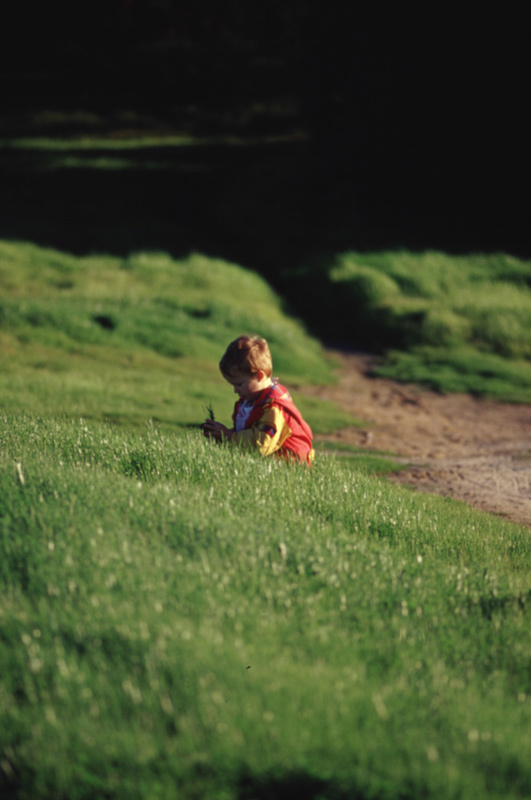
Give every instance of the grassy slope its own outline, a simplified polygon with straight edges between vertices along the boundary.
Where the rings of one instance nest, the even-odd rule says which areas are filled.
[[[0,585],[0,697],[0,786],[22,798],[214,798],[305,796],[335,798],[516,798],[530,795],[531,639],[527,616],[531,593],[529,531],[455,504],[392,487],[344,466],[340,459],[320,459],[312,470],[284,465],[208,444],[197,431],[179,435],[152,427],[142,433],[80,420],[43,420],[5,413],[0,420]]]
[[[409,286],[395,306],[391,305],[398,327],[406,330],[405,341],[409,352],[391,353],[388,366],[382,372],[388,376],[425,383],[449,391],[462,391],[488,395],[503,400],[522,402],[531,402],[531,263],[504,255],[457,257],[449,258],[439,253],[427,253],[413,260],[406,254],[393,258],[387,255],[387,264],[392,261],[398,265],[396,272],[400,276],[400,263],[409,262]],[[411,314],[413,319],[414,334],[409,333]]]
[[[152,419],[166,424],[181,425],[203,421],[206,404],[212,401],[218,419],[229,422],[234,397],[216,367],[227,343],[243,332],[258,332],[268,338],[274,357],[275,374],[288,384],[316,431],[350,423],[348,417],[329,405],[297,396],[296,388],[305,382],[324,383],[332,380],[332,365],[317,342],[306,335],[302,326],[286,317],[277,296],[258,275],[236,266],[195,254],[177,262],[165,254],[135,254],[126,259],[98,256],[80,258],[27,244],[0,242],[0,401],[4,407],[42,414],[51,413],[139,423]]]
[[[374,253],[347,252],[315,267],[315,280],[320,286],[320,304],[327,295],[329,303],[334,302],[337,310],[336,336],[341,332],[341,320],[349,320],[350,336],[366,342],[366,350],[380,349],[386,355],[379,373],[397,379],[425,384],[443,391],[461,391],[489,395],[502,400],[531,402],[531,263],[503,254],[491,255],[451,256],[438,252],[415,253],[399,251]]]
[[[277,300],[260,278],[239,268],[197,256],[176,263],[164,255],[138,255],[125,260],[96,257],[80,259],[26,245],[3,243],[2,248],[0,474],[0,698],[0,787],[21,798],[151,797],[222,798],[297,796],[339,798],[516,798],[531,794],[529,760],[531,639],[527,617],[531,593],[529,531],[457,504],[391,487],[354,469],[354,461],[321,457],[313,470],[297,469],[210,445],[197,433],[172,426],[202,419],[204,404],[211,400],[222,418],[233,402],[214,366],[226,341],[250,324],[271,338],[281,377],[299,383],[331,376],[319,347],[282,314]],[[256,298],[251,319],[241,304]],[[316,407],[314,425],[326,416]]]

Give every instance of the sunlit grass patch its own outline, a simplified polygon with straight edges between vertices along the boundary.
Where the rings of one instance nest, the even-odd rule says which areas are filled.
[[[453,256],[433,251],[418,253],[408,251],[362,252],[351,251],[336,255],[300,270],[297,275],[315,288],[315,302],[318,307],[335,307],[335,314],[322,322],[327,335],[342,338],[350,337],[361,349],[379,352],[384,357],[380,373],[404,381],[412,380],[446,391],[470,391],[506,400],[528,402],[531,388],[531,263],[505,254]]]
[[[353,469],[361,473],[383,475],[404,469],[408,466],[393,459],[392,454],[381,453],[338,441],[323,440],[316,443],[315,447],[317,454],[340,456],[339,463],[347,469]]]
[[[531,403],[531,365],[529,361],[515,359],[509,360],[497,354],[479,353],[471,348],[446,349],[425,346],[412,349],[408,352],[390,351],[385,362],[378,367],[378,374],[394,379],[421,384],[437,390],[468,393],[489,396],[503,401]]]
[[[151,418],[180,425],[201,421],[204,402],[213,400],[220,419],[229,422],[234,398],[219,373],[218,362],[228,343],[242,332],[259,333],[268,339],[274,356],[275,375],[290,386],[331,382],[333,365],[316,340],[307,335],[302,325],[286,316],[279,298],[261,277],[241,267],[197,254],[178,261],[163,253],[135,253],[123,259],[104,255],[78,257],[24,243],[0,242],[0,335],[4,344],[0,358],[4,380],[0,380],[0,397],[4,405],[34,412],[68,413],[102,419],[145,421]],[[348,424],[348,417],[332,406],[302,400],[310,414],[315,410],[315,427],[327,429]]]
[[[432,798],[439,800],[522,797],[531,794],[528,760],[531,727],[530,636],[531,570],[528,530],[445,499],[415,493],[373,476],[394,466],[392,456],[319,443],[312,469],[214,444],[192,427],[212,407],[218,420],[228,420],[234,398],[216,368],[226,343],[250,325],[271,340],[277,374],[293,383],[295,399],[317,432],[358,423],[326,403],[303,396],[304,383],[332,380],[332,364],[299,324],[285,317],[279,299],[259,277],[236,266],[198,255],[177,261],[162,253],[139,253],[122,260],[97,254],[83,259],[27,245],[0,242],[0,402],[0,770],[0,790],[19,797],[130,798],[292,796]],[[462,288],[463,306],[442,307],[429,300],[453,285],[435,254],[431,279],[419,269],[407,299],[403,295],[408,255],[403,254],[383,281],[364,269],[363,279],[379,304],[392,284],[404,315],[421,313],[433,332],[454,329],[452,370],[477,389],[481,370],[504,376],[513,387],[524,363],[472,345],[461,347],[456,317],[471,331],[470,295]],[[436,345],[421,354],[432,370],[448,368]],[[496,306],[487,290],[477,293],[485,313]],[[504,274],[520,265],[492,262],[493,274]],[[408,367],[425,369],[412,348]],[[509,288],[499,299],[509,308],[515,296]],[[427,380],[421,370],[410,379]]]
[[[370,478],[339,457],[319,455],[313,469],[266,460],[206,441],[197,431],[178,436],[153,424],[135,431],[89,421],[4,415],[0,416],[0,640],[0,745],[4,755],[3,786],[32,797],[109,795],[127,797],[179,795],[240,797],[242,787],[319,787],[332,796],[381,795],[438,798],[510,797],[515,780],[527,792],[530,707],[529,661],[531,648],[527,616],[531,593],[528,531],[442,499],[415,494]]]

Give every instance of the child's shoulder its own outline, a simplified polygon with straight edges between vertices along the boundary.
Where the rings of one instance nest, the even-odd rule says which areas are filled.
[[[265,398],[264,398],[266,402],[275,403],[292,403],[293,401],[289,392],[287,388],[281,384],[276,380],[272,385],[269,390]]]

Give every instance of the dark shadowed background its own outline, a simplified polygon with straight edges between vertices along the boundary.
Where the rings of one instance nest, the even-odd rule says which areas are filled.
[[[95,250],[121,253],[140,248],[164,249],[176,255],[195,249],[236,260],[267,273],[275,282],[284,270],[309,259],[350,248],[440,248],[449,252],[500,251],[529,256],[528,65],[525,16],[497,5],[469,17],[440,5],[414,11],[407,7],[314,1],[251,3],[238,1],[109,0],[102,2],[38,5],[21,1],[2,23],[0,198],[0,237],[30,240],[81,253]],[[15,148],[6,144],[22,137],[107,139],[110,147],[97,150],[69,148],[67,157],[47,148]],[[153,137],[151,146],[116,149],[141,137]]]

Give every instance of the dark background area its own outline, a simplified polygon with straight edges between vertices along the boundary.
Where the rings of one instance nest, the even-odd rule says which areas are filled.
[[[101,2],[38,5],[21,2],[2,19],[0,191],[0,236],[34,241],[79,253],[98,251],[126,253],[139,248],[162,249],[178,256],[195,249],[237,261],[261,271],[280,286],[287,270],[345,249],[436,248],[449,252],[502,251],[529,257],[528,61],[525,13],[497,5],[467,17],[440,4],[412,11],[402,4],[366,6],[314,0],[260,4],[237,1],[109,0]],[[191,136],[188,146],[159,145],[130,151],[70,151],[70,164],[47,150],[12,149],[5,143],[20,137],[107,137],[110,143],[143,136]],[[303,308],[305,288],[292,280],[284,285]],[[101,168],[96,159],[106,159],[114,165]]]

